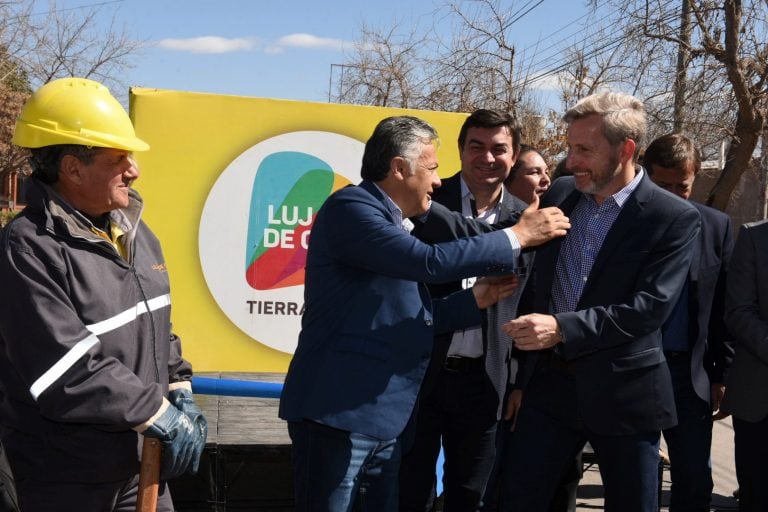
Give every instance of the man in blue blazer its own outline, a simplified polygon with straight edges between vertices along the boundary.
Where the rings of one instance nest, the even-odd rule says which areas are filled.
[[[472,288],[433,302],[424,283],[512,272],[520,248],[565,233],[570,224],[557,208],[527,212],[514,227],[442,244],[428,245],[410,235],[411,217],[428,213],[433,189],[439,187],[434,128],[420,119],[405,116],[388,118],[379,123],[365,146],[361,171],[363,183],[336,191],[322,206],[313,225],[306,262],[305,310],[297,348],[288,370],[280,404],[280,417],[287,420],[293,447],[295,510],[397,510],[397,473],[401,454],[401,436],[412,414],[418,391],[431,356],[433,334],[480,323],[480,309],[513,292],[513,284],[492,285],[482,279]]]
[[[515,430],[501,504],[502,510],[546,511],[563,473],[588,440],[597,455],[605,492],[606,512],[650,512],[658,509],[658,467],[660,431],[675,424],[676,418],[670,375],[661,345],[660,328],[673,309],[685,281],[699,230],[699,214],[692,205],[655,185],[635,162],[646,131],[644,106],[639,100],[621,93],[601,93],[584,98],[566,113],[568,153],[567,166],[574,176],[556,180],[542,204],[557,205],[570,217],[572,227],[567,236],[538,248],[534,272],[529,281],[534,293],[534,313],[512,320],[506,326],[518,349],[531,352],[523,368],[527,380]]]
[[[690,201],[701,215],[701,230],[683,291],[671,315],[662,329],[662,343],[672,379],[678,425],[662,430],[670,456],[671,489],[670,512],[709,512],[713,484],[710,458],[712,434],[712,414],[718,412],[725,389],[724,375],[732,359],[732,343],[724,322],[724,309],[726,274],[733,247],[730,218],[721,211]],[[678,132],[657,138],[646,149],[643,162],[653,182],[684,199],[689,199],[695,178],[701,166],[699,152],[691,140]]]

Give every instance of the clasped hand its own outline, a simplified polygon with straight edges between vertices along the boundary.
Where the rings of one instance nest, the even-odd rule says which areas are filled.
[[[535,313],[521,316],[502,325],[502,330],[513,338],[514,344],[518,349],[528,351],[547,349],[562,341],[562,335],[558,324],[554,316]]]
[[[163,451],[161,469],[161,478],[165,480],[176,478],[186,472],[193,474],[197,472],[200,460],[207,438],[207,421],[193,399],[192,392],[184,388],[171,391],[169,395],[170,404],[162,414],[144,431],[144,435],[159,439],[163,446]]]

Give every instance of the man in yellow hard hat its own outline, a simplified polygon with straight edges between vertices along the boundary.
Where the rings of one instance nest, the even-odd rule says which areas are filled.
[[[16,482],[21,511],[134,511],[137,497],[141,434],[161,439],[163,447],[162,479],[169,479],[197,469],[208,431],[206,422],[191,393],[192,366],[181,356],[180,340],[170,331],[170,300],[168,276],[158,240],[141,220],[142,200],[130,185],[140,175],[131,152],[149,150],[149,145],[137,137],[127,113],[103,85],[83,78],[66,78],[47,83],[31,96],[17,121],[13,143],[31,149],[32,176],[28,184],[28,207],[0,232],[0,279],[5,297],[0,303],[0,433]],[[173,511],[170,494],[162,484],[157,510]]]

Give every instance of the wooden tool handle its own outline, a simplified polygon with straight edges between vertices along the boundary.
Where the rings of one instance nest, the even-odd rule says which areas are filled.
[[[154,438],[145,437],[143,441],[139,480],[139,485],[136,512],[156,512],[159,489],[160,471],[162,446],[159,440]]]

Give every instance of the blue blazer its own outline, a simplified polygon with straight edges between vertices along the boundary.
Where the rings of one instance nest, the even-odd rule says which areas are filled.
[[[507,234],[500,231],[435,245],[423,243],[396,224],[388,201],[373,183],[364,180],[359,186],[349,186],[331,195],[319,211],[312,228],[307,257],[305,284],[305,309],[299,341],[287,374],[280,403],[279,416],[288,421],[311,420],[336,428],[384,440],[393,439],[402,433],[410,417],[430,358],[434,333],[479,324],[481,317],[470,289],[433,302],[424,283],[446,282],[472,276],[509,273],[515,263]]]
[[[562,391],[533,376],[527,385],[524,402],[536,400],[542,407],[565,411],[576,406],[578,416],[589,430],[602,435],[630,434],[663,430],[677,422],[670,376],[662,350],[660,328],[673,309],[688,273],[699,230],[699,213],[690,203],[654,185],[646,174],[626,203],[606,237],[590,273],[575,311],[555,315],[566,340],[556,349],[565,359],[576,383],[577,404],[570,403]],[[553,273],[563,239],[555,239],[537,250],[534,274],[529,282],[534,288],[534,308],[536,312],[551,314]],[[558,206],[569,216],[582,194],[575,189],[572,176],[556,180],[541,206]],[[540,355],[526,359],[526,366],[536,362],[539,372],[549,358]]]

